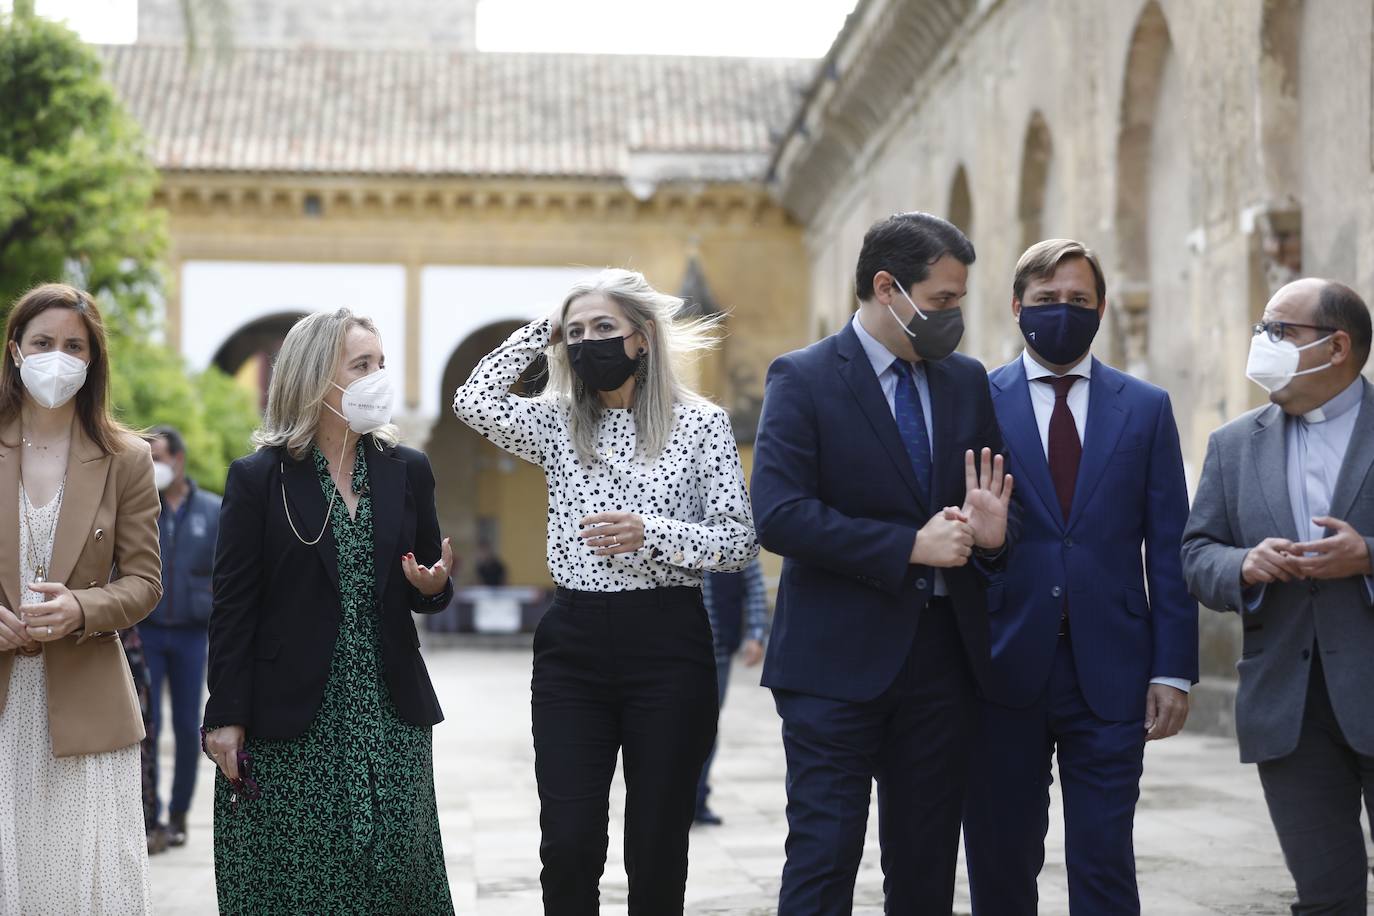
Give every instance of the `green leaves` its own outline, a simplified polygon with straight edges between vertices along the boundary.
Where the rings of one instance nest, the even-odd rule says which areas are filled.
[[[250,450],[249,436],[259,421],[253,396],[215,368],[192,375],[178,354],[153,341],[154,307],[163,290],[162,259],[167,243],[164,213],[151,207],[159,173],[145,153],[143,135],[102,76],[99,57],[66,28],[31,15],[0,16],[0,322],[21,293],[42,282],[63,281],[85,288],[99,300],[110,338],[113,404],[122,421],[139,429],[166,422],[182,430],[188,449],[188,472],[209,490],[221,491],[229,462]]]
[[[101,76],[99,57],[66,28],[36,17],[0,17],[0,318],[23,292],[39,283],[60,280],[81,284],[104,303],[130,314],[146,313],[161,281],[158,265],[166,246],[165,215],[149,206],[159,177],[145,154],[141,133]]]

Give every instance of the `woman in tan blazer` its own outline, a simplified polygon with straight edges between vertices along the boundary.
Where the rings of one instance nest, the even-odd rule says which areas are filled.
[[[144,734],[135,690],[117,633],[150,613],[162,593],[157,527],[159,504],[148,445],[113,420],[108,406],[109,368],[105,335],[98,309],[88,294],[63,284],[37,286],[16,303],[7,321],[7,357],[0,361],[0,913],[145,913],[150,906],[141,799],[139,743]]]

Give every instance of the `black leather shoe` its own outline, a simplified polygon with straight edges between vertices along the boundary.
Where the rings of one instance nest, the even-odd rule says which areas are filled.
[[[168,847],[168,837],[166,828],[161,825],[156,825],[146,832],[147,846],[147,851],[150,856],[159,854],[166,851]]]
[[[185,845],[187,841],[186,822],[185,813],[181,814],[174,814],[169,817],[169,824],[166,829],[168,845],[172,847],[180,847]]]
[[[723,819],[708,808],[704,806],[698,809],[694,817],[694,823],[711,826],[719,826],[723,824]]]

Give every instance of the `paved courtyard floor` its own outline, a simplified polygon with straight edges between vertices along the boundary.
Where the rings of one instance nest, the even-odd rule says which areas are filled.
[[[435,729],[436,786],[451,885],[458,913],[486,916],[537,916],[541,912],[538,881],[538,806],[533,775],[528,702],[530,655],[527,647],[498,648],[428,647],[425,654],[448,720]],[[1232,741],[1187,734],[1149,746],[1135,833],[1144,914],[1286,914],[1291,887],[1265,810],[1255,768],[1239,765]],[[763,916],[774,912],[785,839],[783,761],[778,722],[768,692],[758,687],[758,669],[737,668],[721,723],[721,748],[715,767],[713,805],[726,824],[693,831],[687,903],[688,913]],[[151,860],[155,911],[164,916],[214,914],[209,761],[204,761],[190,820],[190,844]],[[1046,863],[1040,884],[1042,914],[1067,913],[1062,837],[1057,789]],[[602,886],[603,914],[624,913],[626,888],[620,844],[623,787],[618,778],[613,792],[610,856]],[[882,904],[874,811],[856,893],[855,914],[881,914]],[[961,869],[955,912],[968,913],[968,896]],[[169,741],[163,740],[164,798],[171,765]]]

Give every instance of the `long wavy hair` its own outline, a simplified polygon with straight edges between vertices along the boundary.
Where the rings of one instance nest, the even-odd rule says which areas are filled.
[[[86,331],[90,350],[86,381],[75,396],[75,411],[85,435],[106,455],[122,452],[133,440],[134,432],[115,419],[109,403],[110,373],[108,344],[103,321],[96,303],[89,293],[67,284],[49,283],[34,287],[16,301],[8,316],[6,332],[6,354],[0,369],[0,425],[5,425],[20,416],[24,393],[20,372],[8,350],[8,341],[19,345],[30,322],[41,313],[53,308],[68,308],[80,316]]]
[[[684,300],[655,290],[640,272],[609,268],[590,279],[571,287],[560,309],[560,326],[564,325],[569,308],[578,298],[600,293],[618,305],[634,330],[640,332],[648,343],[644,379],[636,384],[632,408],[637,432],[637,450],[646,458],[658,457],[669,442],[675,421],[675,405],[681,403],[702,403],[706,400],[682,382],[679,373],[685,362],[718,345],[721,316],[681,318]],[[594,454],[598,424],[605,410],[596,393],[579,384],[569,362],[566,339],[548,352],[549,382],[541,396],[565,401],[570,407],[570,437],[581,461],[591,463]]]
[[[356,315],[346,307],[332,312],[318,312],[300,319],[289,331],[276,358],[269,387],[267,405],[261,426],[253,433],[252,442],[257,449],[282,446],[298,461],[307,454],[316,436],[323,400],[339,369],[348,332],[358,326],[380,337],[375,324],[368,318]],[[399,441],[396,426],[388,424],[369,434],[381,443],[394,446]]]

